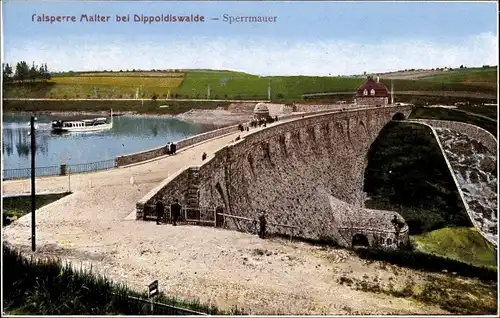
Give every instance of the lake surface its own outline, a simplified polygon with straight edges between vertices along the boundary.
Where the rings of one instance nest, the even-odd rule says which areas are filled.
[[[111,130],[99,132],[69,133],[60,135],[52,133],[50,124],[52,120],[62,118],[54,116],[37,116],[38,122],[38,128],[36,132],[36,167],[57,166],[64,162],[68,164],[75,164],[95,162],[112,159],[118,156],[151,149],[165,145],[170,141],[176,141],[217,128],[213,126],[201,125],[171,117],[143,116],[124,116],[114,117],[114,124]],[[5,169],[31,168],[31,140],[29,122],[31,116],[17,115],[3,115],[3,132],[2,155]],[[92,118],[101,116],[89,116]]]

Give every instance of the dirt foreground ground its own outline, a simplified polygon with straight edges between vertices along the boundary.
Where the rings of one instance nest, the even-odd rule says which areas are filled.
[[[136,290],[145,290],[148,283],[158,278],[160,290],[172,296],[215,304],[221,309],[239,308],[251,314],[447,314],[437,306],[419,303],[409,298],[398,298],[384,294],[358,290],[340,283],[341,279],[378,281],[382,285],[392,284],[402,290],[409,278],[417,283],[426,279],[425,273],[362,260],[348,250],[321,248],[299,242],[277,239],[263,240],[254,235],[207,227],[159,225],[149,222],[135,220],[135,205],[138,200],[169,175],[186,166],[201,163],[201,154],[205,151],[209,156],[242,133],[235,133],[181,151],[177,154],[142,164],[96,173],[71,176],[71,189],[74,193],[42,208],[37,211],[37,257],[58,257],[84,267],[105,275],[114,281],[125,283]],[[26,215],[3,229],[3,240],[30,255],[30,215]],[[50,177],[37,180],[39,193],[66,190],[68,177]],[[28,193],[30,180],[5,181],[2,190],[4,194]]]

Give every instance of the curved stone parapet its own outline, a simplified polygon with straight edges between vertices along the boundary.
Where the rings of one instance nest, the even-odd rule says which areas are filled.
[[[412,119],[411,122],[426,123],[430,125],[435,128],[441,128],[454,130],[461,133],[465,134],[476,140],[480,142],[495,156],[497,156],[498,146],[498,142],[494,135],[482,128],[471,124],[461,122],[453,121],[438,120],[422,119]]]
[[[120,167],[152,159],[163,156],[167,154],[167,149],[166,145],[160,147],[149,150],[134,153],[117,157],[115,160],[115,167]],[[238,125],[233,125],[193,136],[184,139],[176,142],[177,148],[175,149],[179,150],[210,139],[223,136],[238,131]]]
[[[483,237],[496,246],[498,242],[497,223],[498,223],[497,179],[496,175],[497,159],[496,143],[496,139],[490,133],[479,127],[464,123],[429,120],[411,120],[407,122],[424,125],[430,128],[440,148],[471,222],[476,227]]]
[[[412,110],[412,106],[397,106],[395,107],[363,108],[341,112],[328,112],[316,114],[299,115],[297,120],[276,122],[264,129],[254,131],[239,140],[220,149],[199,167],[191,167],[165,182],[142,199],[138,205],[138,210],[151,202],[152,198],[162,198],[167,205],[175,197],[180,198],[182,204],[186,206],[190,187],[195,184],[199,191],[199,207],[222,207],[226,214],[255,219],[261,211],[265,211],[270,223],[284,224],[299,228],[298,236],[311,239],[331,239],[348,246],[352,243],[354,234],[364,234],[372,244],[380,245],[383,239],[397,245],[396,234],[391,221],[394,216],[402,220],[396,212],[363,209],[364,198],[363,185],[368,150],[380,131],[396,114],[401,113],[406,119]],[[353,233],[343,238],[341,231],[345,229],[366,228],[366,233]],[[401,237],[404,244],[407,239],[407,232],[402,228]],[[279,233],[283,229],[270,227],[271,232]],[[196,175],[190,174],[188,169],[197,169]]]

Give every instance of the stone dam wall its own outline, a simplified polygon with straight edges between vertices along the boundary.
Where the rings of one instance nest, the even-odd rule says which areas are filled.
[[[149,160],[166,155],[167,151],[166,144],[165,146],[121,156],[115,158],[115,167],[120,167],[140,162]],[[193,136],[176,142],[177,146],[177,150],[179,150],[207,140],[218,137],[238,131],[238,125],[229,126]],[[297,118],[325,113],[329,113],[335,110],[339,110],[341,109],[336,107],[332,108],[323,109],[315,109],[308,114],[298,113],[292,113],[288,111],[278,117],[282,120]],[[281,107],[285,107],[285,105],[275,104]]]
[[[407,241],[407,228],[402,230],[397,238],[390,220],[395,216],[402,219],[396,212],[369,210],[362,207],[364,201],[363,184],[368,150],[380,131],[396,113],[403,113],[407,118],[413,108],[408,106],[373,108],[312,115],[286,122],[279,122],[220,149],[199,167],[191,167],[168,178],[137,203],[137,219],[142,218],[144,209],[161,199],[168,205],[177,197],[183,206],[200,207],[222,207],[226,214],[255,219],[261,211],[265,211],[269,222],[288,225],[296,227],[295,236],[313,239],[332,239],[343,245],[350,245],[355,232],[364,234],[372,244],[396,245]],[[252,223],[231,219],[227,226],[242,230],[251,230]],[[270,226],[269,233],[289,234],[289,229]]]

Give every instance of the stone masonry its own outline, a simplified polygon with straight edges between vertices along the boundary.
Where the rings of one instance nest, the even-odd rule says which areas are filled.
[[[223,207],[224,213],[255,219],[261,211],[265,212],[269,222],[290,225],[298,228],[293,235],[311,239],[329,239],[345,246],[351,245],[354,235],[363,234],[371,245],[394,245],[408,242],[407,225],[396,234],[391,219],[395,216],[402,221],[401,216],[394,212],[363,209],[363,182],[368,150],[380,131],[398,112],[408,117],[412,109],[409,105],[323,114],[274,125],[246,136],[240,140],[221,149],[197,169],[196,187],[199,191],[199,207]],[[182,204],[187,204],[193,167],[174,175],[154,189],[137,204],[137,218],[141,217],[143,209],[160,197],[169,205],[174,196],[180,198]],[[228,226],[248,230],[251,225],[244,222],[230,221],[228,217]],[[270,226],[268,230],[272,233],[289,234],[289,229]]]

